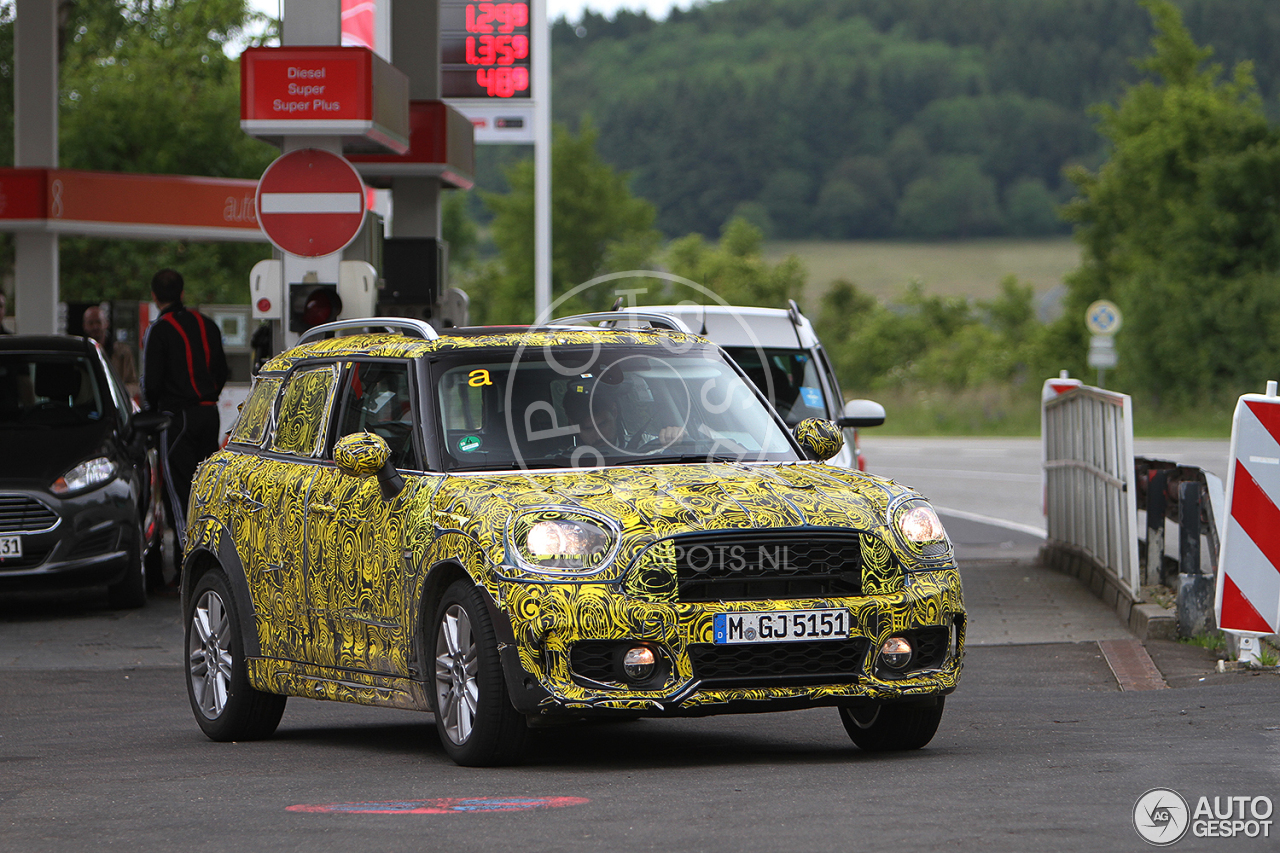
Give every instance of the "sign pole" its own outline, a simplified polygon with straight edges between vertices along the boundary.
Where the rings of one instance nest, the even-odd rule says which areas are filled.
[[[552,239],[551,216],[551,131],[550,126],[551,104],[549,31],[547,23],[546,0],[531,0],[532,75],[534,82],[535,167],[534,210],[535,227],[534,268],[535,322],[549,322],[552,291],[551,269]]]
[[[1098,388],[1105,388],[1106,369],[1116,366],[1117,360],[1113,339],[1122,326],[1122,315],[1119,308],[1112,302],[1105,300],[1098,300],[1091,304],[1086,311],[1086,325],[1092,336],[1088,357],[1088,365],[1098,370]]]

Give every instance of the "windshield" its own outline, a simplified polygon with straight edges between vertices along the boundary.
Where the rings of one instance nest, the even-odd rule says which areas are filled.
[[[0,425],[53,427],[78,425],[101,420],[104,414],[103,390],[95,379],[91,363],[83,356],[55,353],[0,353]]]
[[[725,347],[728,353],[766,396],[788,425],[794,426],[806,418],[829,418],[816,363],[807,351],[800,349],[779,348]]]
[[[555,348],[495,353],[486,350],[473,360],[453,359],[437,367],[437,391],[446,466],[454,470],[480,470],[726,461],[792,461],[798,459],[785,433],[753,391],[717,350],[701,347],[674,354],[655,347]]]

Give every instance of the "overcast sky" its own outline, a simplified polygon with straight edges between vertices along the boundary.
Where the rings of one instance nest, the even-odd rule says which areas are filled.
[[[673,6],[689,8],[694,0],[547,0],[548,18],[552,20],[563,15],[574,21],[580,18],[585,8],[610,17],[619,9],[624,8],[636,11],[643,9],[652,17],[657,19],[664,18]],[[273,17],[278,16],[279,0],[250,0],[252,7]]]
[[[552,20],[563,15],[574,21],[578,20],[585,8],[610,17],[621,7],[635,11],[646,10],[650,17],[657,19],[665,18],[670,9],[675,6],[687,9],[693,4],[688,0],[548,0],[548,18]]]

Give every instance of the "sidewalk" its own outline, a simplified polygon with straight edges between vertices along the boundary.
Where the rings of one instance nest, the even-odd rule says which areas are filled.
[[[1138,641],[1113,611],[1074,578],[1043,567],[1039,562],[1039,540],[1015,531],[990,531],[985,537],[982,531],[970,529],[964,539],[972,544],[955,546],[963,582],[968,619],[967,646],[984,658],[998,647],[1052,644],[1075,644],[1080,655],[1102,657],[1111,667],[1110,689],[1147,689],[1164,686],[1175,688],[1204,686],[1250,678],[1276,678],[1275,672],[1215,671],[1220,655],[1198,646],[1169,640]],[[1148,659],[1156,676],[1156,684],[1138,687],[1127,681],[1122,660],[1116,660],[1115,649],[1129,643],[1128,652]],[[995,659],[1004,660],[1006,656],[997,653]]]

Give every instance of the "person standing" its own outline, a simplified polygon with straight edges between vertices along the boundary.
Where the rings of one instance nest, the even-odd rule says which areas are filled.
[[[132,354],[127,346],[121,346],[109,336],[106,319],[100,306],[90,306],[83,312],[82,325],[83,333],[98,343],[122,382],[125,386],[130,399],[139,399],[140,387],[135,361]]]
[[[153,275],[151,290],[161,314],[147,333],[143,351],[143,394],[147,410],[169,413],[172,417],[169,427],[162,433],[160,450],[165,483],[171,498],[169,507],[178,541],[178,555],[175,561],[175,571],[181,573],[181,551],[185,534],[185,518],[194,474],[199,463],[219,449],[220,422],[217,402],[229,374],[218,326],[200,313],[186,308],[182,302],[184,280],[179,272],[165,268]]]

